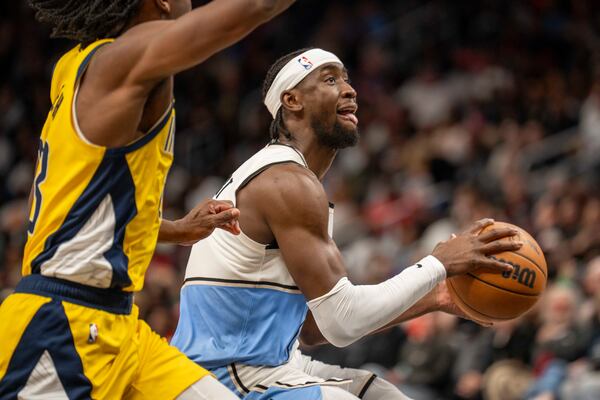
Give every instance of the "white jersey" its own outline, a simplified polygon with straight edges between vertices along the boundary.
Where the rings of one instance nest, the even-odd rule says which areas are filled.
[[[192,249],[187,266],[184,285],[181,292],[180,318],[172,343],[193,360],[208,368],[216,368],[239,362],[249,365],[277,366],[287,362],[297,345],[297,338],[308,310],[305,298],[289,273],[276,243],[260,244],[242,233],[236,236],[217,228],[210,237],[195,244]],[[258,152],[237,169],[215,197],[219,200],[231,200],[235,206],[237,192],[263,171],[273,165],[292,162],[307,167],[304,157],[293,147],[273,142]],[[333,205],[330,206],[329,232],[332,233]]]

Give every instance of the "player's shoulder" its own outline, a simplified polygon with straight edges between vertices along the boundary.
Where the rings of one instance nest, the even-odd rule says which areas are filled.
[[[171,21],[149,21],[134,26],[112,40],[110,45],[103,46],[96,51],[88,67],[87,75],[93,75],[99,77],[97,84],[110,87],[119,86],[127,79],[143,54],[146,49],[145,44],[158,33],[166,27]]]
[[[327,210],[328,204],[328,200],[322,184],[314,173],[309,169],[299,164],[292,162],[287,162],[274,165],[268,168],[255,178],[253,183],[254,189],[264,200],[263,204],[271,210],[282,209],[298,213],[303,209],[322,209]]]
[[[324,194],[324,189],[322,184],[314,173],[309,169],[301,165],[294,162],[287,162],[274,165],[267,169],[262,175],[263,183],[271,186],[273,191],[287,197],[300,195],[304,196],[310,194],[315,195]]]

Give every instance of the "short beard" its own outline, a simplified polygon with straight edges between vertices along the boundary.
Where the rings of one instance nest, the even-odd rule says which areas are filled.
[[[354,146],[358,143],[359,135],[358,129],[348,129],[341,125],[337,119],[336,120],[332,128],[328,128],[322,122],[317,120],[313,121],[312,126],[318,141],[320,145],[336,150]]]

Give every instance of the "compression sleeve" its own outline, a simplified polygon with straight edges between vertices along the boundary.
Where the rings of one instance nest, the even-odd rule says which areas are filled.
[[[337,347],[345,347],[374,331],[384,326],[406,311],[430,291],[446,277],[446,270],[438,259],[431,255],[424,258],[414,265],[405,269],[399,274],[377,285],[354,285],[344,276],[329,292],[322,296],[309,301],[308,305],[323,336],[332,344]]]

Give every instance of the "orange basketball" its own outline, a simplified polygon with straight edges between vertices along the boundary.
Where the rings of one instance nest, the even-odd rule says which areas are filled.
[[[492,322],[512,319],[518,317],[533,306],[545,288],[547,279],[547,265],[541,248],[531,235],[524,230],[512,224],[501,222],[497,222],[481,231],[483,232],[496,228],[509,227],[517,230],[519,235],[503,240],[520,240],[525,244],[517,251],[498,253],[492,257],[510,264],[515,268],[512,272],[499,273],[486,268],[482,268],[471,273],[451,277],[447,279],[448,288],[451,296],[456,304],[471,318],[484,322]]]

